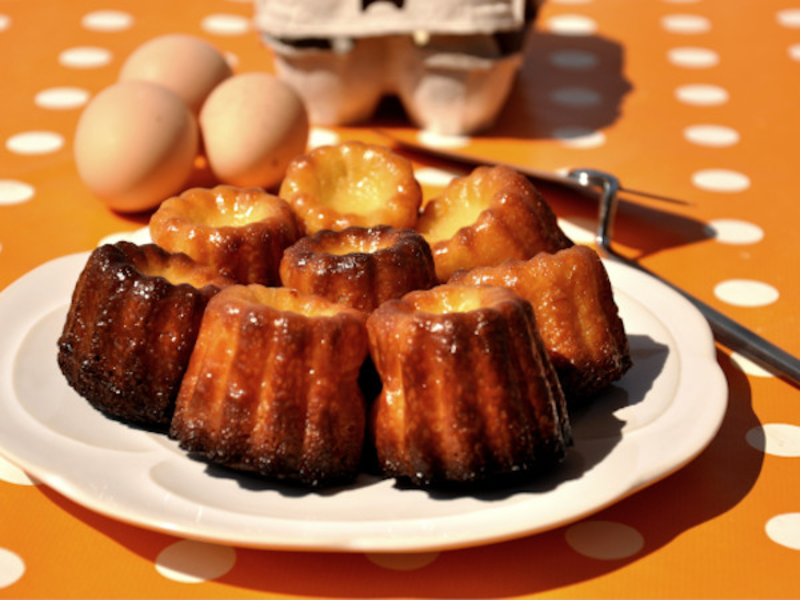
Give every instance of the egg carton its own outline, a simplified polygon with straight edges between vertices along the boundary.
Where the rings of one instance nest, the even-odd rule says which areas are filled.
[[[501,111],[511,90],[516,72],[522,66],[522,48],[527,30],[535,17],[538,2],[527,0],[296,0],[256,0],[255,23],[265,44],[274,52],[276,74],[293,87],[305,101],[311,123],[318,125],[347,125],[365,121],[373,115],[382,98],[392,95],[399,99],[411,121],[424,130],[446,135],[470,134],[491,126]]]

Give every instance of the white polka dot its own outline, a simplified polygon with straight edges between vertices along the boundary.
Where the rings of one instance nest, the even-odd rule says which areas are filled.
[[[756,427],[749,430],[746,435],[746,440],[751,446],[772,456],[796,458],[800,456],[800,426],[782,423],[768,423],[760,427]]]
[[[719,63],[719,55],[714,51],[706,48],[690,47],[671,48],[667,54],[668,59],[673,65],[686,68],[707,68],[715,66]]]
[[[236,561],[236,551],[230,547],[190,540],[183,540],[172,544],[160,552],[155,561],[155,568],[163,576],[174,581],[185,583],[199,583],[215,579],[225,575],[232,569]]]
[[[9,587],[18,581],[24,574],[26,569],[26,565],[20,556],[13,552],[4,548],[0,548],[0,589]]]
[[[445,187],[456,177],[462,176],[463,173],[445,169],[429,167],[422,167],[415,170],[415,177],[420,184],[433,187]]]
[[[10,151],[18,154],[29,155],[47,154],[60,150],[64,144],[64,140],[62,136],[54,132],[42,131],[31,131],[14,135],[7,139],[6,144],[6,148]]]
[[[684,129],[684,137],[690,142],[698,145],[716,147],[726,147],[734,145],[738,143],[740,138],[739,133],[735,130],[728,127],[716,125],[693,125]]]
[[[707,18],[698,15],[678,14],[664,16],[661,20],[661,25],[663,29],[670,33],[687,34],[695,34],[704,33],[710,30],[711,24]]]
[[[796,61],[800,61],[800,44],[793,44],[788,48],[788,53],[791,59]]]
[[[445,135],[434,132],[422,130],[417,135],[418,141],[424,145],[436,148],[444,148],[449,149],[462,148],[468,145],[470,141],[469,136],[449,135]]]
[[[547,22],[547,27],[550,32],[559,35],[590,35],[596,32],[597,28],[596,22],[588,17],[580,15],[559,15],[550,18]]]
[[[34,187],[24,182],[16,180],[0,180],[0,205],[12,205],[22,203],[28,201],[33,198],[35,191]]]
[[[598,105],[602,100],[602,96],[596,91],[588,88],[578,87],[569,87],[555,90],[551,93],[551,97],[554,102],[561,105],[576,108],[584,108]]]
[[[612,560],[626,558],[634,555],[640,551],[645,543],[641,534],[633,528],[624,524],[607,521],[584,521],[570,527],[566,531],[566,541],[577,552],[588,557],[603,560]]]
[[[34,100],[35,104],[41,108],[58,110],[65,109],[72,109],[81,107],[88,101],[90,94],[87,90],[75,87],[56,87],[43,90],[36,94]]]
[[[705,229],[707,234],[721,243],[735,245],[744,245],[756,243],[762,240],[764,236],[763,230],[758,226],[752,223],[746,221],[734,219],[717,219],[708,223]]]
[[[739,192],[746,190],[750,187],[750,179],[745,175],[738,172],[726,169],[708,169],[695,172],[692,176],[692,181],[695,186],[701,189],[709,191],[728,193]]]
[[[598,63],[598,59],[596,55],[590,52],[581,50],[560,50],[552,52],[549,56],[550,64],[560,68],[572,70],[587,70],[595,67]]]
[[[574,217],[559,218],[558,222],[559,226],[568,238],[577,244],[587,245],[591,245],[595,243],[596,231],[596,221],[588,218]]]
[[[724,104],[728,101],[729,97],[727,90],[718,86],[709,84],[692,84],[678,87],[675,92],[676,97],[680,102],[691,105],[700,106],[715,106]]]
[[[789,28],[800,28],[800,8],[791,8],[782,10],[777,13],[777,21],[781,26]]]
[[[4,481],[11,484],[28,486],[32,485],[36,485],[36,482],[21,469],[15,465],[1,457],[0,458],[0,481]]]
[[[734,351],[730,356],[732,362],[746,374],[754,377],[769,378],[774,377],[773,373],[746,357]]]
[[[430,553],[392,554],[377,554],[370,553],[366,554],[366,558],[373,563],[383,568],[396,571],[409,571],[421,569],[433,563],[440,555],[436,552]]]
[[[595,130],[577,126],[566,127],[558,128],[552,132],[552,136],[562,144],[572,148],[581,148],[583,149],[601,147],[606,141],[605,134]]]
[[[765,529],[767,536],[774,542],[780,545],[793,550],[800,550],[800,512],[795,513],[787,513],[775,516],[767,522]]]
[[[8,15],[2,14],[0,14],[0,32],[4,31],[10,28],[11,23],[11,19]]]
[[[717,284],[714,289],[714,293],[717,298],[729,304],[744,307],[759,307],[768,305],[777,301],[780,295],[777,289],[766,283],[754,280],[744,279],[731,279]]]
[[[81,21],[82,26],[87,29],[96,31],[113,32],[128,30],[132,25],[134,20],[132,15],[126,12],[114,10],[102,10],[89,13],[84,16]]]
[[[206,32],[217,35],[240,35],[249,32],[251,28],[251,24],[250,20],[242,16],[226,14],[214,14],[206,17],[202,20],[201,27]]]
[[[103,67],[110,63],[112,58],[112,53],[107,49],[95,47],[76,47],[65,50],[59,54],[58,60],[61,65],[66,67],[80,69],[87,69]]]
[[[308,145],[309,149],[317,148],[322,146],[338,144],[340,140],[340,136],[338,132],[328,129],[316,127],[312,127],[310,131]]]

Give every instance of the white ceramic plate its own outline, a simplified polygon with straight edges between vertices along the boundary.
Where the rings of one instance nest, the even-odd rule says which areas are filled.
[[[635,367],[621,381],[573,420],[576,442],[563,467],[535,483],[499,492],[468,495],[451,495],[397,487],[394,482],[362,476],[351,486],[320,492],[309,492],[214,468],[188,457],[164,436],[132,428],[102,416],[67,386],[56,364],[56,346],[74,286],[88,253],[56,259],[32,271],[0,293],[0,452],[36,478],[81,505],[122,521],[184,537],[257,548],[353,551],[426,551],[482,544],[540,532],[582,518],[674,472],[702,451],[718,430],[727,404],[727,386],[716,360],[711,332],[700,314],[681,297],[652,278],[615,263],[607,264],[630,340]]]

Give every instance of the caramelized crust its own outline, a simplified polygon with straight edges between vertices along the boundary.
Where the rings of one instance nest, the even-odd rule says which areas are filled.
[[[212,266],[225,275],[243,284],[256,283],[276,286],[279,282],[279,265],[284,249],[299,239],[299,227],[292,209],[286,202],[260,188],[239,188],[221,185],[211,189],[193,188],[163,202],[151,218],[149,226],[152,239],[155,243],[171,252],[183,252],[200,263]]]
[[[396,229],[386,226],[376,226],[371,228],[351,227],[341,231],[324,230],[300,240],[285,252],[280,268],[282,285],[310,294],[316,294],[368,313],[387,300],[400,297],[413,290],[429,288],[436,284],[435,268],[429,246],[421,235],[411,229]]]
[[[196,338],[203,312],[208,301],[219,289],[233,283],[210,268],[200,266],[183,254],[171,254],[152,244],[137,246],[127,241],[111,245],[105,245],[92,252],[74,290],[70,309],[58,345],[58,363],[69,385],[99,410],[116,418],[150,426],[161,426],[169,424],[180,383]]]
[[[404,477],[421,486],[483,482],[507,476],[531,473],[564,457],[571,435],[563,394],[537,333],[531,305],[504,288],[442,285],[427,291],[412,292],[401,299],[385,302],[367,320],[371,354],[384,386],[372,409],[371,426],[379,465],[387,475]]]
[[[280,479],[295,479],[311,487],[354,478],[360,463],[365,429],[365,403],[357,382],[359,370],[368,352],[364,313],[289,289],[251,285],[227,287],[210,302],[179,394],[170,434],[186,450],[203,454],[210,461]]]
[[[421,188],[415,178],[410,162],[386,147],[355,141],[350,141],[338,145],[318,147],[309,153],[295,158],[289,166],[278,194],[292,205],[308,236],[323,229],[340,230],[353,226],[368,227],[376,225],[387,225],[397,228],[414,228],[422,198]]]
[[[477,285],[497,285],[509,288],[532,304],[540,334],[553,364],[557,370],[562,387],[570,403],[594,394],[622,376],[632,365],[627,337],[614,298],[606,270],[595,251],[585,246],[575,246],[552,254],[542,253],[527,261],[510,260],[497,267],[487,267],[457,274],[451,279],[451,283]]]
[[[454,272],[481,266],[497,265],[507,259],[527,259],[542,251],[553,252],[573,244],[560,229],[552,209],[527,178],[512,169],[502,166],[476,168],[469,176],[454,179],[440,196],[429,201],[425,206],[416,228],[431,245],[439,281],[446,282]]]

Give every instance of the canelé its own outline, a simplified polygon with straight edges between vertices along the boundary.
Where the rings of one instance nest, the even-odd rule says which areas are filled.
[[[74,289],[70,308],[58,345],[58,363],[68,383],[93,406],[111,417],[156,428],[168,425],[174,408],[174,402],[198,332],[203,313],[209,299],[223,287],[233,283],[220,276],[211,268],[198,265],[184,254],[171,254],[152,244],[138,246],[126,241],[99,247],[91,253]]]
[[[527,259],[542,251],[552,252],[573,245],[557,224],[556,217],[548,203],[528,179],[515,170],[504,166],[481,166],[473,170],[468,176],[453,179],[443,193],[426,204],[415,227],[431,245],[439,280],[444,283],[457,270],[468,270],[475,267],[496,265],[508,259]]]
[[[622,377],[632,364],[627,336],[620,317],[606,269],[595,251],[585,246],[575,246],[552,254],[542,253],[527,261],[510,260],[498,266],[479,268],[457,274],[451,279],[453,283],[479,285],[497,285],[509,288],[532,304],[539,331],[551,360],[557,371],[564,392],[571,405],[596,393]]]
[[[353,479],[360,465],[365,431],[366,412],[364,399],[358,385],[359,370],[367,354],[367,338],[363,313],[315,296],[303,295],[294,290],[253,285],[227,287],[209,302],[194,350],[177,399],[170,434],[186,451],[198,453],[215,463],[277,479],[292,480],[308,486],[320,486]]]
[[[323,146],[295,158],[288,167],[278,194],[294,208],[307,236],[323,229],[341,230],[351,226],[371,227],[377,225],[387,225],[397,228],[414,228],[422,200],[421,188],[414,176],[412,165],[408,160],[384,146],[355,141],[349,141],[337,145]]]
[[[421,235],[411,229],[397,229],[380,225],[371,228],[351,227],[341,231],[324,230],[302,239],[285,251],[280,268],[282,285],[307,293],[316,294],[368,313],[387,300],[401,297],[410,291],[430,288],[436,284],[435,268],[429,246]]]
[[[279,282],[279,264],[284,250],[300,238],[298,222],[290,206],[284,201],[258,187],[240,188],[224,185],[211,188],[193,188],[164,201],[152,216],[149,225],[151,237],[155,243],[171,252],[183,252],[198,262],[212,266],[228,277],[242,284],[257,283],[276,286]]]
[[[430,290],[412,292],[401,299],[386,302],[367,319],[371,355],[384,386],[371,410],[371,433],[375,447],[377,463],[385,475],[407,479],[420,486],[476,485],[516,477],[528,476],[562,460],[571,441],[571,430],[564,397],[537,331],[531,305],[505,288],[441,285]]]

